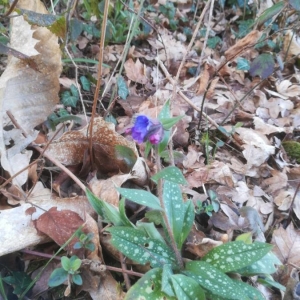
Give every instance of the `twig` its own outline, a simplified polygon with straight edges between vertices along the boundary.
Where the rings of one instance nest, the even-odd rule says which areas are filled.
[[[14,0],[9,9],[4,15],[6,17],[10,15],[12,13],[18,2],[18,0]]]
[[[193,35],[185,53],[182,60],[177,72],[175,79],[175,82],[177,82],[179,78],[180,74],[181,71],[186,60],[186,58],[192,47],[194,43],[194,41],[198,33],[199,29],[201,25],[207,9],[208,9],[209,6],[211,1],[215,1],[213,0],[208,0],[200,16],[199,20],[195,29]]]
[[[208,20],[208,24],[206,29],[206,33],[204,41],[203,46],[200,57],[198,64],[196,75],[199,75],[201,66],[202,65],[202,61],[205,53],[205,51],[207,44],[209,34],[210,30],[210,25],[212,17],[214,5],[214,0],[210,0],[212,1],[210,8],[209,16]],[[205,7],[206,9],[206,6]]]
[[[94,95],[94,99],[92,109],[92,113],[90,122],[89,127],[89,148],[92,167],[93,165],[93,124],[95,116],[99,93],[102,79],[102,67],[103,61],[104,47],[106,31],[107,20],[108,16],[108,12],[110,0],[105,0],[105,5],[104,9],[102,25],[101,34],[100,44],[99,59],[97,79],[97,83],[96,88]]]
[[[123,261],[125,260],[123,255],[120,251],[119,254],[119,255],[122,271],[123,275],[125,284],[127,290],[129,290],[131,286],[130,280],[128,274],[126,273],[127,269],[126,263]]]
[[[156,58],[156,60],[164,73],[166,77],[173,86],[177,84],[176,83],[175,81],[169,73],[167,69],[166,69],[164,65],[159,59],[160,58]],[[177,92],[183,99],[185,101],[194,109],[200,113],[201,113],[201,110],[197,107],[194,104],[190,99],[183,94],[183,92],[178,89]],[[202,112],[203,117],[205,117],[214,127],[218,129],[219,125],[204,112]]]
[[[59,256],[54,256],[50,254],[43,253],[27,249],[24,249],[19,251],[26,254],[35,255],[39,257],[50,258],[61,261],[61,257]],[[106,269],[111,271],[122,272],[131,275],[139,277],[142,277],[144,274],[130,270],[125,270],[115,267],[105,265]]]
[[[160,203],[161,208],[162,206],[163,211],[162,215],[163,215],[164,222],[170,239],[171,245],[172,248],[174,252],[178,263],[180,268],[184,268],[182,267],[184,266],[181,254],[177,247],[175,239],[171,228],[166,214],[166,211],[163,199],[163,192],[162,179],[159,179],[158,182],[157,186],[158,192],[158,196]],[[158,149],[159,148],[155,147],[155,156],[156,160],[157,172],[160,172],[162,168],[161,167],[160,157],[159,154]]]

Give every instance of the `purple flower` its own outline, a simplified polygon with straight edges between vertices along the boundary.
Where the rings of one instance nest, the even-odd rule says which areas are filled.
[[[155,119],[151,119],[145,115],[138,115],[135,119],[134,126],[126,131],[127,133],[131,133],[133,139],[139,143],[142,143],[148,140],[152,144],[159,144],[161,141],[164,135],[164,130],[162,125],[159,121]]]

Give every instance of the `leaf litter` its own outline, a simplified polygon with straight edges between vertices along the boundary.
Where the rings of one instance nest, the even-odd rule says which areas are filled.
[[[282,67],[279,60],[263,50],[276,42],[278,34],[269,39],[269,45],[257,46],[262,42],[264,13],[257,21],[258,29],[248,29],[247,34],[237,36],[238,26],[224,14],[219,21],[212,17],[210,39],[215,35],[223,35],[223,44],[207,47],[204,34],[198,34],[192,49],[188,49],[189,34],[165,17],[155,4],[153,11],[145,11],[145,18],[156,24],[152,30],[130,48],[128,56],[123,56],[124,44],[111,43],[105,46],[102,77],[103,92],[98,117],[94,119],[92,131],[93,137],[90,142],[89,125],[80,127],[70,120],[57,129],[57,136],[53,135],[46,126],[47,117],[58,108],[60,84],[66,89],[77,85],[77,78],[62,70],[61,53],[57,37],[49,28],[29,24],[21,15],[12,19],[9,47],[25,56],[11,55],[0,78],[1,122],[0,148],[3,173],[0,200],[1,256],[32,247],[38,247],[50,239],[61,247],[80,225],[84,225],[85,231],[94,233],[96,250],[89,254],[91,260],[104,263],[99,238],[104,238],[97,228],[94,213],[82,191],[67,175],[61,181],[57,161],[69,169],[100,198],[117,208],[120,196],[116,188],[147,188],[153,191],[153,183],[148,179],[157,172],[153,153],[144,158],[145,145],[137,145],[125,134],[136,114],[145,114],[156,119],[167,100],[171,99],[171,116],[185,116],[172,130],[170,137],[172,154],[163,155],[165,166],[175,161],[188,183],[183,191],[196,207],[198,202],[210,201],[206,190],[213,190],[217,195],[221,205],[206,222],[196,216],[195,225],[187,240],[185,251],[195,257],[203,257],[212,247],[232,240],[240,232],[251,232],[258,241],[270,241],[274,246],[274,252],[285,266],[288,275],[292,272],[291,265],[299,265],[297,252],[300,211],[299,200],[299,167],[295,158],[282,147],[281,143],[286,140],[296,140],[299,126],[299,77],[296,57],[300,51],[297,34],[289,28],[284,35],[283,48],[275,54],[288,62]],[[91,83],[91,91],[78,89],[85,101],[75,103],[75,107],[66,107],[68,114],[80,114],[83,110],[82,104],[90,112],[92,95],[95,91],[96,67],[86,64],[85,60],[98,58],[99,48],[90,23],[78,36],[78,48],[72,58],[82,59],[83,65],[71,65],[81,74],[87,75]],[[115,299],[124,297],[118,290],[117,281],[106,271],[105,281],[100,274],[89,286],[82,287],[94,299],[108,296],[104,290],[107,283],[110,296]],[[38,0],[18,2],[18,8],[44,14],[49,13]],[[178,13],[189,26],[192,9],[189,1],[175,1]],[[119,59],[123,61],[122,94],[109,101],[109,94],[115,95],[119,73],[115,72]],[[139,221],[148,209],[143,206],[131,207],[128,200],[126,208],[132,211],[132,220]],[[40,145],[47,159],[38,158],[36,139],[39,133],[47,143]],[[249,71],[236,69],[239,59],[249,60]],[[278,273],[277,281],[287,286],[288,276]],[[74,240],[67,247],[67,251],[73,251]],[[91,272],[88,267],[84,277],[91,278]],[[231,34],[225,30],[228,25],[233,27]],[[262,12],[272,4],[266,2]],[[273,300],[279,295],[271,291]],[[215,4],[214,10],[220,9],[219,4]],[[274,21],[275,15],[266,16]],[[35,161],[35,168],[28,168]],[[159,19],[161,24],[155,23],[155,18]],[[89,155],[90,146],[94,155]],[[290,67],[294,59],[296,66]],[[242,126],[235,126],[240,121]]]

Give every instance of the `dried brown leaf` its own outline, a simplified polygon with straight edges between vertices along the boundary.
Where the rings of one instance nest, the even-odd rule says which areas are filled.
[[[208,64],[205,64],[204,68],[200,75],[199,79],[200,83],[196,95],[204,94],[208,85],[209,80],[210,76],[208,69],[209,68]]]
[[[262,34],[261,32],[257,30],[253,30],[242,39],[240,40],[231,47],[225,52],[225,56],[227,60],[231,60],[233,58],[238,54],[241,55],[246,49],[251,47],[255,45],[255,44],[258,40]]]
[[[127,164],[115,154],[115,146],[120,145],[125,146],[131,149],[134,153],[138,153],[136,151],[135,143],[129,141],[115,131],[115,127],[113,123],[106,122],[101,118],[94,118],[93,135],[93,141],[94,159],[97,169],[103,172],[117,172],[120,170],[125,173],[129,172]],[[84,152],[88,150],[88,142],[87,132],[88,126],[79,131],[67,132],[58,140],[53,142],[48,148],[46,153],[58,159],[62,163],[66,165],[74,165],[83,162]]]
[[[128,78],[133,81],[142,84],[146,84],[148,81],[148,79],[145,72],[145,67],[138,58],[135,63],[132,59],[133,58],[131,58],[127,60],[124,65],[125,71]]]
[[[80,226],[84,224],[83,220],[78,214],[73,211],[69,210],[64,210],[58,211],[56,206],[51,208],[51,209],[40,216],[36,221],[36,226],[37,230],[47,235],[59,245],[62,246],[74,233]],[[78,241],[78,238],[74,238],[66,247],[66,248],[70,253],[74,253],[75,250],[73,248],[74,244]]]

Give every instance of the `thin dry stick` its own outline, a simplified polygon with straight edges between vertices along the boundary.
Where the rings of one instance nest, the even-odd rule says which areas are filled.
[[[127,269],[126,262],[125,264],[125,259],[122,253],[120,251],[119,256],[119,257],[121,265],[123,275],[125,284],[127,290],[129,290],[131,286],[130,280],[128,274],[126,273]]]
[[[89,148],[92,166],[93,164],[93,148],[92,150],[93,141],[92,137],[93,133],[93,123],[95,116],[99,93],[101,84],[102,74],[102,68],[103,58],[104,48],[106,29],[108,14],[108,10],[110,1],[109,0],[105,0],[105,4],[103,17],[101,33],[100,45],[99,58],[97,82],[96,89],[94,94],[94,98],[91,118],[89,126]]]
[[[193,35],[189,44],[187,48],[187,50],[183,57],[183,58],[179,67],[177,73],[175,80],[176,83],[179,79],[180,73],[186,60],[186,58],[192,47],[194,43],[194,41],[198,33],[199,29],[201,25],[206,12],[209,6],[211,1],[214,1],[212,0],[208,0],[199,18],[199,20],[195,29]]]
[[[165,68],[164,64],[160,61],[158,57],[157,56],[156,60],[164,73],[166,77],[170,82],[173,86],[177,84],[176,83],[175,81],[169,73],[167,69]],[[192,108],[201,113],[201,110],[197,107],[195,106],[193,102],[186,97],[183,93],[183,92],[178,89],[176,91]],[[207,119],[214,127],[218,128],[219,126],[214,120],[209,117],[206,113],[202,112],[203,117],[207,118]]]
[[[208,23],[206,30],[206,33],[204,41],[203,46],[200,57],[198,64],[197,73],[198,75],[200,72],[200,70],[202,63],[203,58],[205,54],[205,50],[207,45],[208,38],[210,30],[210,25],[212,17],[214,5],[214,0],[211,0],[211,4],[210,9]]]

